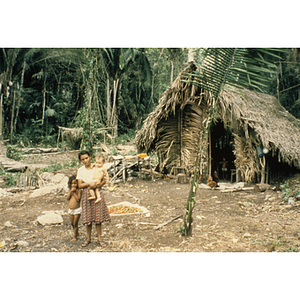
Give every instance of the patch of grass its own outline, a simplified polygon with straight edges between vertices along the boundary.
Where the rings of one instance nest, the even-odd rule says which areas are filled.
[[[3,176],[3,178],[5,182],[6,185],[10,187],[16,186],[17,179],[16,179],[18,174],[12,173],[5,173]]]
[[[298,246],[295,246],[298,248],[295,248],[291,246],[292,247],[289,247],[285,250],[282,252],[299,252]]]
[[[39,173],[48,172],[54,172],[60,170],[72,168],[77,168],[78,166],[78,160],[74,158],[73,158],[71,162],[66,162],[62,164],[55,162],[51,161],[51,165],[47,167],[43,168],[39,171]]]

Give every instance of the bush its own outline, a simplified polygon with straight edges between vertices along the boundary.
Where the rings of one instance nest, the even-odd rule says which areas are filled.
[[[7,157],[18,161],[22,160],[23,157],[22,157],[20,149],[15,145],[7,145],[6,150],[6,155]]]

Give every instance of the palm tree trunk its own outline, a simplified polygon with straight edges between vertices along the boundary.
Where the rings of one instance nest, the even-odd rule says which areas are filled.
[[[184,231],[183,234],[187,236],[191,236],[192,234],[192,222],[193,224],[192,212],[196,204],[195,197],[198,187],[200,170],[200,166],[202,161],[203,156],[203,152],[205,149],[207,139],[208,135],[207,130],[204,129],[203,132],[202,136],[202,140],[200,142],[199,153],[197,157],[197,160],[192,181],[190,190],[187,202],[185,214],[183,214],[184,227]],[[207,124],[208,127],[211,124]]]
[[[107,109],[106,107],[107,115],[107,127],[111,127],[111,106],[110,93],[110,89],[109,78],[107,78],[107,89],[106,93],[107,101]]]

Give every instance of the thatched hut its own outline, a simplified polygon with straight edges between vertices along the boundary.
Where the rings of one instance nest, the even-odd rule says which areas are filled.
[[[149,152],[154,151],[158,154],[161,168],[166,167],[170,172],[173,167],[183,167],[190,171],[194,168],[199,150],[202,146],[203,162],[199,171],[205,176],[209,175],[213,170],[220,170],[220,162],[224,156],[228,163],[228,169],[236,171],[240,179],[249,182],[257,180],[262,170],[257,147],[268,149],[269,153],[264,155],[267,161],[266,168],[268,174],[278,175],[286,166],[300,169],[300,121],[294,117],[282,107],[278,99],[273,96],[248,90],[225,86],[220,96],[216,109],[217,121],[210,129],[204,148],[202,144],[203,136],[202,132],[214,100],[211,93],[203,90],[196,86],[182,81],[185,75],[197,67],[191,62],[186,69],[180,73],[171,86],[163,94],[156,108],[148,116],[136,136],[136,144],[139,151]]]

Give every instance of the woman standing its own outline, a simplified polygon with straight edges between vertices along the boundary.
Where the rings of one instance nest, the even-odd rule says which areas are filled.
[[[84,150],[79,153],[78,157],[83,166],[79,168],[77,173],[78,187],[82,189],[82,194],[81,198],[82,206],[82,217],[83,223],[86,227],[87,231],[87,239],[82,245],[82,247],[86,247],[91,241],[91,237],[92,223],[96,224],[97,235],[99,244],[100,246],[104,247],[107,245],[101,241],[101,224],[104,222],[110,221],[110,217],[104,196],[103,192],[100,187],[101,202],[95,203],[95,200],[88,200],[89,196],[89,188],[96,189],[96,184],[93,180],[94,170],[91,163],[91,157],[89,151]],[[105,179],[104,177],[100,185],[101,186],[105,184]]]

